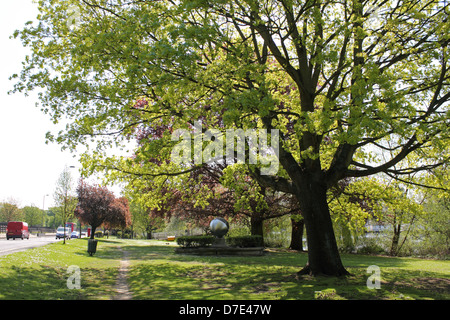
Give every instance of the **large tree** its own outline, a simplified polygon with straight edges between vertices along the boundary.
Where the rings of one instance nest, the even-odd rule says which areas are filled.
[[[262,165],[251,165],[252,175],[261,184],[293,195],[298,199],[307,232],[309,262],[301,273],[347,275],[337,248],[327,201],[327,191],[343,178],[368,176],[382,173],[405,181],[411,173],[435,168],[448,160],[448,153],[442,152],[449,144],[448,110],[450,76],[448,56],[449,31],[448,10],[444,2],[436,0],[417,1],[361,0],[339,1],[314,0],[180,1],[127,1],[85,0],[79,1],[40,1],[39,24],[30,23],[15,33],[32,51],[16,84],[15,91],[28,91],[40,87],[41,108],[57,123],[64,115],[73,120],[58,136],[47,136],[71,149],[98,137],[97,149],[84,157],[85,168],[94,170],[100,160],[103,168],[116,169],[132,177],[148,178],[161,187],[165,178],[193,170],[192,166],[175,164],[169,160],[174,143],[171,133],[177,129],[195,129],[194,120],[208,121],[211,129],[215,118],[221,117],[217,128],[248,128],[280,129],[279,161],[280,169],[276,175],[261,175]],[[139,149],[133,158],[108,157],[105,148],[127,140],[140,126],[156,122],[171,129],[161,133],[161,138]],[[405,165],[407,157],[417,157],[413,165]]]

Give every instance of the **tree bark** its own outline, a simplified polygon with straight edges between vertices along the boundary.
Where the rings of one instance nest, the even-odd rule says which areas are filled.
[[[279,153],[280,162],[285,169],[292,180],[291,184],[283,179],[273,178],[269,176],[262,176],[256,170],[254,176],[258,181],[264,185],[271,186],[280,191],[291,193],[297,198],[304,221],[307,234],[308,258],[308,264],[298,273],[299,275],[308,274],[315,276],[318,275],[339,276],[350,275],[344,267],[341,260],[336,241],[327,200],[327,189],[334,181],[338,181],[339,176],[327,177],[327,173],[321,169],[320,164],[314,163],[314,161],[306,161],[300,167],[291,154],[280,148]],[[265,124],[270,129],[270,123]]]
[[[308,274],[312,275],[343,276],[349,274],[342,264],[335,237],[327,201],[327,187],[322,176],[318,175],[317,177],[311,177],[303,176],[298,185],[299,189],[296,195],[300,204],[302,214],[304,218],[307,235],[308,251],[308,264],[298,273],[299,275]]]
[[[91,224],[91,232],[90,239],[94,239],[94,237],[97,226],[92,226]]]
[[[304,251],[303,248],[303,242],[304,224],[304,220],[302,219],[300,220],[291,218],[292,231],[291,232],[291,242],[289,248],[293,250]]]
[[[263,220],[264,221],[260,216],[259,214],[255,215],[252,215],[250,221],[251,226],[250,227],[251,231],[251,235],[258,235],[262,237],[262,243],[264,243]]]
[[[394,231],[393,237],[391,245],[390,254],[392,256],[396,256],[398,253],[398,246],[400,237],[401,229],[401,224],[399,223],[400,224],[396,224],[395,223],[393,227]]]

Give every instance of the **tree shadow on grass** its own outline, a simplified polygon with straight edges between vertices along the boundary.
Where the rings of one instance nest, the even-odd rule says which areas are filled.
[[[13,266],[6,272],[0,274],[0,300],[52,300],[59,299],[63,300],[96,299],[108,299],[114,294],[113,289],[114,284],[117,277],[117,268],[105,268],[101,270],[94,268],[82,268],[81,273],[81,287],[73,289],[68,287],[68,279],[71,284],[75,283],[70,279],[71,273],[68,273],[66,268],[52,267],[41,265],[32,267],[23,267]]]
[[[173,299],[177,300],[182,299],[196,300],[213,299],[224,299],[228,300],[237,299],[278,299],[282,297],[277,296],[280,287],[280,283],[286,281],[280,273],[276,272],[269,273],[265,272],[259,273],[250,271],[259,271],[252,268],[245,270],[230,266],[225,267],[206,265],[192,265],[168,263],[143,264],[139,264],[133,267],[129,273],[129,283],[136,299]]]
[[[66,296],[67,286],[64,275],[65,270],[57,269],[45,266],[33,267],[22,267],[14,266],[9,269],[7,274],[4,273],[0,275],[0,299],[25,299],[30,300],[53,299],[62,299]]]

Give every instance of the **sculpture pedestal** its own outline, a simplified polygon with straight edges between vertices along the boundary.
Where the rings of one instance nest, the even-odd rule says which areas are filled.
[[[210,246],[215,247],[227,247],[226,243],[225,242],[225,238],[221,237],[223,238],[216,238],[214,243]]]

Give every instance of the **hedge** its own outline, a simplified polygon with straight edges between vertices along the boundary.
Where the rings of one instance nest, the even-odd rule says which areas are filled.
[[[230,237],[226,238],[227,243],[229,246],[238,247],[262,247],[263,245],[263,240],[262,236],[256,235],[252,235],[248,236],[240,236]]]
[[[202,235],[198,236],[182,236],[177,238],[176,240],[178,245],[179,245],[183,247],[205,247],[211,245],[215,241],[215,237],[210,235]]]

